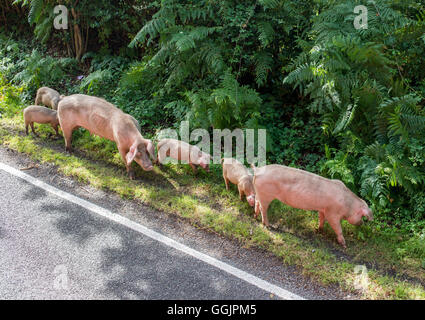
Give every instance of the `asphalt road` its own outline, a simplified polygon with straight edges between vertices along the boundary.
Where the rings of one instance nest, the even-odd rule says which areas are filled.
[[[207,264],[118,224],[96,215],[89,211],[50,194],[1,170],[0,172],[0,227],[0,298],[37,299],[73,298],[92,299],[136,298],[141,299],[267,299],[270,293],[260,289]]]
[[[223,270],[185,253],[55,195],[0,169],[0,299],[275,299],[279,297]],[[184,220],[155,211],[150,208],[80,184],[57,173],[55,167],[39,164],[36,168],[24,172],[52,186],[98,205],[136,223],[207,255],[291,293],[307,299],[332,299],[351,298],[337,288],[321,287],[307,279],[291,268],[283,266],[280,260],[269,253],[253,249],[247,249],[232,241],[193,227]],[[22,155],[0,148],[0,162],[19,169],[34,163]]]

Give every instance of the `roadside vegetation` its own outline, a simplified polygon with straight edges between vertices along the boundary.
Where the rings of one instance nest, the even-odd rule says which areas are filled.
[[[69,23],[79,25],[69,33],[53,30],[53,1],[5,1],[0,6],[8,21],[0,35],[0,144],[26,154],[36,161],[54,163],[59,171],[82,182],[117,193],[125,198],[141,201],[166,214],[177,214],[198,226],[238,240],[244,245],[260,247],[273,253],[322,284],[336,284],[365,298],[388,299],[425,299],[425,113],[424,109],[425,83],[425,6],[413,1],[379,1],[368,3],[369,29],[358,31],[353,26],[355,1],[306,1],[305,6],[298,1],[153,1],[146,5],[143,1],[131,0],[120,1],[118,5],[108,1],[79,1],[73,9],[79,17]],[[348,249],[340,249],[330,227],[326,223],[324,234],[317,234],[318,213],[295,210],[275,201],[269,210],[270,230],[253,218],[253,209],[239,200],[236,187],[226,192],[220,166],[213,166],[210,174],[201,171],[194,177],[190,167],[167,165],[147,173],[138,168],[136,182],[128,179],[114,143],[90,135],[84,130],[77,130],[72,141],[76,151],[72,156],[65,153],[63,139],[53,140],[48,135],[52,130],[49,126],[35,125],[41,137],[25,136],[21,110],[34,102],[36,89],[48,85],[63,94],[82,93],[103,97],[134,116],[141,124],[144,137],[153,137],[157,130],[169,127],[178,128],[180,121],[189,120],[192,128],[266,128],[268,133],[268,162],[295,166],[327,177],[340,179],[371,206],[376,220],[360,227],[342,223]],[[355,265],[367,265],[370,284],[367,290],[358,289]],[[74,41],[76,29],[81,31],[81,43]],[[122,19],[126,24],[111,22]]]

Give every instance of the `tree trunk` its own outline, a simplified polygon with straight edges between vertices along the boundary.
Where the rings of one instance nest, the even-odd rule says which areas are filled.
[[[78,20],[79,14],[77,13],[76,12],[74,8],[72,8],[71,11],[73,18],[74,22],[73,27],[73,34],[74,44],[75,58],[79,61],[80,61],[82,56],[84,53],[84,43],[80,28],[78,24]]]

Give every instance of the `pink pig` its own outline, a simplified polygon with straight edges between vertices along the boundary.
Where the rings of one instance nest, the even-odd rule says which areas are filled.
[[[37,135],[34,129],[34,123],[46,124],[50,124],[55,131],[57,136],[59,136],[58,128],[59,122],[56,111],[46,107],[35,105],[26,107],[23,111],[26,133],[28,136],[28,126],[30,126],[34,134]]]
[[[238,186],[239,195],[241,200],[243,199],[243,195],[245,195],[248,203],[253,207],[255,203],[255,195],[253,183],[253,177],[248,171],[246,167],[236,159],[228,158],[222,158],[223,176],[226,186],[226,190],[229,190],[228,181]]]
[[[75,94],[64,98],[59,102],[58,111],[58,116],[65,140],[66,150],[70,152],[71,148],[72,133],[74,129],[81,127],[85,128],[91,133],[115,142],[127,170],[128,174],[131,179],[135,178],[134,172],[130,166],[133,161],[140,165],[145,171],[152,171],[153,167],[148,155],[154,158],[154,148],[151,140],[144,139],[140,132],[140,127],[135,119],[104,99],[80,94]]]
[[[254,186],[256,193],[256,203],[255,207],[256,217],[261,210],[263,224],[268,226],[267,212],[269,205],[272,200],[277,199],[288,205],[299,209],[317,211],[319,212],[319,232],[323,229],[324,222],[327,221],[335,232],[339,243],[346,249],[345,240],[343,236],[342,229],[340,221],[344,219],[354,225],[359,225],[363,224],[362,217],[366,217],[369,220],[373,220],[373,215],[366,202],[358,197],[339,180],[331,180],[309,172],[302,170],[279,165],[270,165],[259,168],[255,168],[252,164],[254,171]]]
[[[170,157],[180,161],[184,161],[188,163],[191,167],[194,173],[197,171],[197,166],[200,166],[208,172],[209,172],[209,164],[211,160],[211,155],[201,151],[198,147],[189,144],[183,141],[172,139],[163,139],[158,142],[157,148],[157,162],[161,165],[166,157]]]
[[[66,96],[64,96],[59,94],[56,90],[46,87],[42,87],[37,90],[37,93],[35,101],[35,105],[39,105],[43,104],[53,109],[53,110],[57,110],[59,102]]]

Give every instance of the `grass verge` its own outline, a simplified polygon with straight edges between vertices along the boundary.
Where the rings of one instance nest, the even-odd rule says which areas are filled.
[[[79,130],[74,133],[73,144],[76,154],[70,155],[63,152],[64,148],[63,139],[52,140],[47,136],[53,131],[50,127],[41,125],[36,127],[41,137],[25,136],[22,116],[17,115],[0,119],[0,143],[9,148],[28,155],[35,161],[53,163],[61,173],[98,188],[105,189],[116,193],[124,198],[138,200],[162,212],[180,215],[196,225],[238,240],[246,246],[256,246],[269,251],[281,258],[283,263],[297,267],[306,275],[324,285],[337,284],[346,291],[359,294],[366,299],[425,299],[425,271],[422,265],[425,258],[425,239],[421,239],[419,235],[403,234],[395,230],[384,229],[377,223],[356,227],[343,222],[343,230],[348,246],[348,250],[342,250],[336,242],[335,235],[326,223],[324,234],[316,234],[318,219],[316,213],[292,209],[278,202],[273,202],[268,212],[273,228],[269,229],[262,226],[259,220],[253,219],[253,209],[245,202],[240,202],[235,185],[229,192],[225,189],[220,166],[212,166],[210,175],[200,171],[195,178],[188,166],[179,166],[167,165],[161,169],[157,167],[151,172],[145,172],[137,167],[136,172],[138,179],[134,181],[129,180],[114,143],[89,135],[85,130]],[[364,264],[368,267],[367,279],[362,277],[355,267]]]

